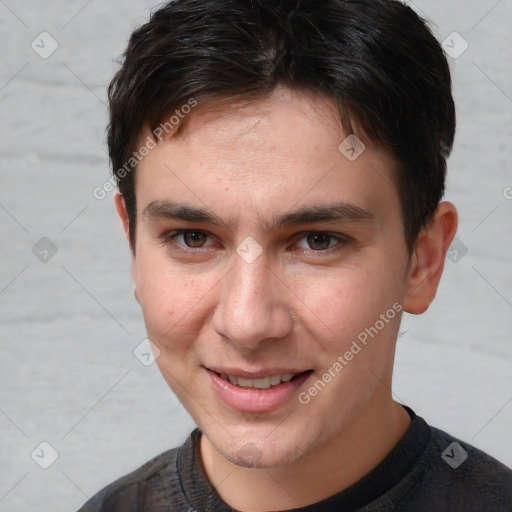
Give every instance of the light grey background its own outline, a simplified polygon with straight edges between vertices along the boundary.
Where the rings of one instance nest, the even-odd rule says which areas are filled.
[[[141,313],[133,297],[129,269],[130,257],[112,202],[113,192],[100,202],[91,192],[110,178],[105,146],[106,89],[132,29],[145,20],[154,1],[51,0],[43,1],[0,0],[0,241],[0,373],[0,511],[73,511],[102,486],[162,451],[182,443],[194,425],[162,379],[155,364],[145,367],[131,353],[145,336]],[[405,318],[396,358],[394,389],[397,398],[435,425],[477,446],[512,466],[512,271],[512,199],[512,177],[509,154],[512,147],[512,0],[493,1],[418,0],[414,7],[436,24],[436,34],[458,53],[466,40],[469,48],[452,62],[459,125],[454,154],[450,160],[447,199],[457,204],[460,214],[458,262],[448,261],[438,296],[426,315]],[[43,237],[48,237],[59,250],[46,264],[35,257],[31,249]],[[47,52],[52,42],[39,33],[48,31],[60,47],[44,60],[31,47],[32,40]],[[40,442],[49,442],[59,457],[46,471],[37,464],[51,463],[52,449]]]

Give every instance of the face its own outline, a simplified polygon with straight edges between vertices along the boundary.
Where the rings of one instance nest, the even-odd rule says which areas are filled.
[[[382,407],[390,401],[389,385],[409,260],[405,244],[399,199],[394,182],[394,162],[382,151],[370,145],[352,162],[338,147],[346,138],[334,105],[327,99],[282,89],[276,90],[271,97],[245,104],[200,109],[189,118],[184,136],[161,143],[140,162],[136,175],[137,227],[133,274],[149,337],[159,351],[157,362],[162,374],[209,441],[227,459],[240,466],[278,467],[295,461],[334,441],[344,429],[371,408]]]

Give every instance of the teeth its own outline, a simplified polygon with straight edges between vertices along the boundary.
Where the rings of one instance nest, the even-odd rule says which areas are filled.
[[[298,374],[293,374],[275,375],[263,378],[257,379],[250,379],[223,374],[222,372],[221,376],[224,380],[228,381],[233,385],[234,385],[246,388],[268,389],[272,386],[280,385],[283,382],[288,382]]]
[[[238,380],[238,385],[242,387],[253,387],[253,380],[251,379],[247,379],[239,377]]]
[[[277,385],[281,383],[281,376],[277,375],[270,377],[270,384],[273,385]]]
[[[265,377],[267,378],[259,379],[254,379],[253,381],[253,385],[255,388],[262,389],[269,389],[271,384],[270,383],[270,377]]]

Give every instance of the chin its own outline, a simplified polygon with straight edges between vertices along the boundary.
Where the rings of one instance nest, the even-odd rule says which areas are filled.
[[[235,440],[225,449],[218,450],[226,460],[235,465],[242,468],[263,469],[271,469],[286,466],[294,462],[306,454],[307,448],[299,441],[293,442],[288,438],[286,444],[279,440],[274,440],[270,442],[265,438],[257,440]]]
[[[295,461],[297,457],[292,454],[262,454],[255,445],[249,444],[240,449],[239,451],[233,454],[225,454],[225,458],[231,463],[239,467],[249,469],[262,469],[262,470],[278,468],[288,465]]]

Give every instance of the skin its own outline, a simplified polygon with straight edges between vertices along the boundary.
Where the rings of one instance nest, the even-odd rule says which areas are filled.
[[[202,431],[201,456],[207,476],[225,502],[242,511],[289,509],[315,503],[348,487],[377,466],[404,435],[410,423],[409,415],[391,396],[392,366],[401,315],[396,315],[306,406],[294,398],[276,410],[257,414],[235,412],[218,398],[205,367],[226,366],[253,372],[274,366],[314,370],[300,391],[306,390],[348,350],[353,340],[396,303],[412,314],[424,313],[435,296],[447,250],[456,232],[458,214],[451,203],[441,203],[432,222],[420,233],[414,254],[407,254],[399,198],[394,183],[395,163],[384,151],[366,141],[366,150],[352,163],[337,149],[345,137],[335,105],[328,99],[279,87],[269,98],[238,104],[201,106],[188,118],[185,133],[159,144],[140,164],[136,172],[137,227],[132,269],[137,299],[141,305],[149,337],[161,353],[156,359],[163,376]],[[371,218],[314,222],[269,229],[270,220],[298,209],[330,205],[342,201],[371,213]],[[147,207],[158,200],[213,211],[227,226],[147,214]],[[249,264],[235,250],[250,235],[264,252]],[[123,201],[119,195],[114,199],[127,236],[129,227]],[[184,235],[175,230],[192,230]]]

